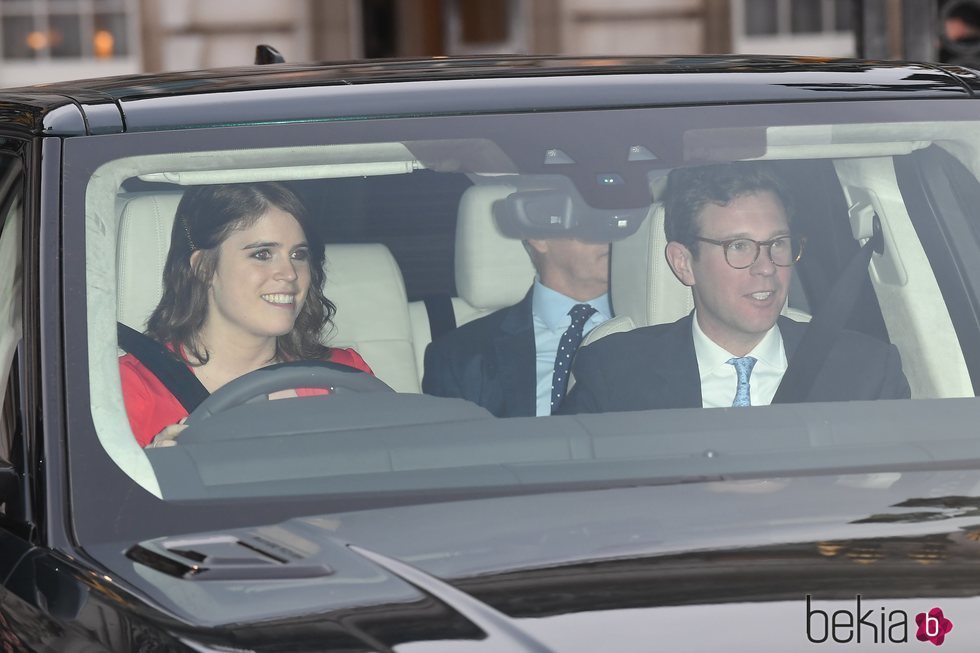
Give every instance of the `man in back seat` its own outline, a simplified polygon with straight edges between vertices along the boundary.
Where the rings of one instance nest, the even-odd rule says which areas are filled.
[[[484,407],[498,417],[549,415],[564,398],[572,359],[585,333],[611,317],[608,295],[609,261],[609,244],[586,242],[569,238],[529,239],[524,242],[538,274],[534,284],[522,301],[462,326],[432,342],[425,352],[423,391],[433,395],[464,398]]]

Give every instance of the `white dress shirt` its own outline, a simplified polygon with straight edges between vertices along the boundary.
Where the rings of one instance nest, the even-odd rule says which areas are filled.
[[[572,322],[569,312],[576,304],[582,303],[590,305],[597,310],[586,322],[583,329],[583,335],[587,334],[594,328],[611,317],[608,293],[586,302],[579,302],[543,285],[538,278],[534,284],[532,298],[532,315],[535,340],[536,362],[536,416],[546,416],[551,414],[552,381],[556,356],[561,338]]]
[[[734,365],[727,363],[734,355],[718,345],[704,334],[698,323],[695,311],[692,330],[701,384],[702,402],[703,407],[732,407],[737,387],[737,375]],[[778,325],[774,325],[748,355],[757,359],[749,378],[751,405],[767,405],[771,403],[787,366],[787,359]]]

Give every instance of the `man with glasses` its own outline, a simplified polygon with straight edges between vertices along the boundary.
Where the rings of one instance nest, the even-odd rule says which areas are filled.
[[[669,176],[665,199],[666,259],[677,278],[692,290],[695,310],[675,323],[648,327],[606,337],[580,350],[573,369],[577,382],[561,409],[565,413],[634,410],[661,408],[769,405],[807,326],[779,314],[786,303],[793,267],[803,254],[804,240],[792,234],[790,198],[779,179],[763,164],[742,162],[674,170]],[[896,347],[857,332],[845,331],[835,341],[809,395],[814,402],[909,397],[910,392]]]

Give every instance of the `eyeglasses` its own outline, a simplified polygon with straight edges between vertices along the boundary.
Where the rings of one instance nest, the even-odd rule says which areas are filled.
[[[770,260],[775,266],[786,267],[794,265],[802,256],[805,238],[789,236],[783,236],[767,241],[758,241],[746,238],[740,238],[720,241],[697,236],[696,240],[723,247],[726,262],[735,269],[749,268],[757,260],[762,247],[767,247]]]

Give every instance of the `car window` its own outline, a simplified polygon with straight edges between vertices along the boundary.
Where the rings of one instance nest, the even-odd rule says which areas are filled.
[[[69,180],[66,219],[84,220],[84,293],[74,317],[86,323],[65,337],[88,354],[85,377],[94,442],[132,482],[164,500],[217,501],[244,498],[386,496],[399,492],[504,491],[523,485],[627,481],[632,478],[832,467],[859,471],[911,455],[933,437],[919,429],[928,416],[959,409],[967,421],[980,369],[973,258],[980,246],[973,206],[980,190],[977,124],[969,111],[939,101],[639,109],[230,127],[69,140],[65,156],[87,172]],[[275,262],[279,246],[291,258],[307,242],[325,242],[323,294],[336,310],[318,337],[358,372],[323,372],[307,395],[266,402],[276,386],[247,388],[176,437],[176,445],[146,448],[125,405],[127,353],[115,337],[117,322],[154,338],[151,318],[178,288],[167,258],[184,256],[191,271],[213,245],[182,212],[207,188],[272,184],[300,203],[309,227],[241,245]],[[568,366],[570,413],[534,417],[534,397],[526,400],[528,414],[508,414],[507,393],[519,385],[534,394],[535,386],[490,357],[516,331],[484,332],[466,326],[532,299],[541,242],[604,244],[605,252],[569,265],[569,277],[608,276],[608,316],[581,329],[582,348]],[[674,368],[644,363],[659,344],[641,339],[681,323],[687,342],[709,342],[735,298],[742,331],[775,301],[782,344],[758,354],[747,391],[774,398],[780,377],[766,377],[783,353],[791,362],[803,332],[836,311],[848,345],[819,354],[811,400],[732,411],[737,370],[723,358],[708,370],[701,352],[685,378],[664,383],[657,401],[649,400],[645,382]],[[779,189],[742,192],[749,226],[733,231],[709,217],[734,205],[706,199],[697,205],[698,242],[686,245],[691,277],[672,266],[664,215],[679,215],[680,183],[732,164],[776,180]],[[290,307],[296,296],[259,280],[235,287],[251,301]],[[458,366],[436,357],[431,343],[463,338],[479,353]],[[166,354],[206,381],[192,339],[162,343]],[[233,307],[216,258],[200,302]],[[163,390],[140,376],[141,415],[160,409]],[[761,259],[766,281],[748,287],[736,275]],[[848,277],[843,272],[879,231],[878,249]],[[669,399],[692,377],[703,384],[702,397]],[[533,324],[527,317],[525,370],[535,371]],[[706,380],[713,374],[730,374],[731,394]],[[250,316],[202,312],[262,329]],[[695,331],[690,320],[697,283],[703,288]],[[943,454],[955,458],[967,443],[957,434]],[[228,233],[250,234],[265,223],[257,219]],[[181,299],[164,318],[197,309]],[[853,291],[854,301],[840,310],[841,284]],[[350,379],[371,375],[394,391]],[[288,388],[310,389],[295,375],[281,382]],[[466,399],[447,387],[476,387]],[[886,414],[894,417],[888,430],[874,425]],[[290,263],[289,274],[309,274],[301,264]],[[552,339],[559,348],[565,326]]]

